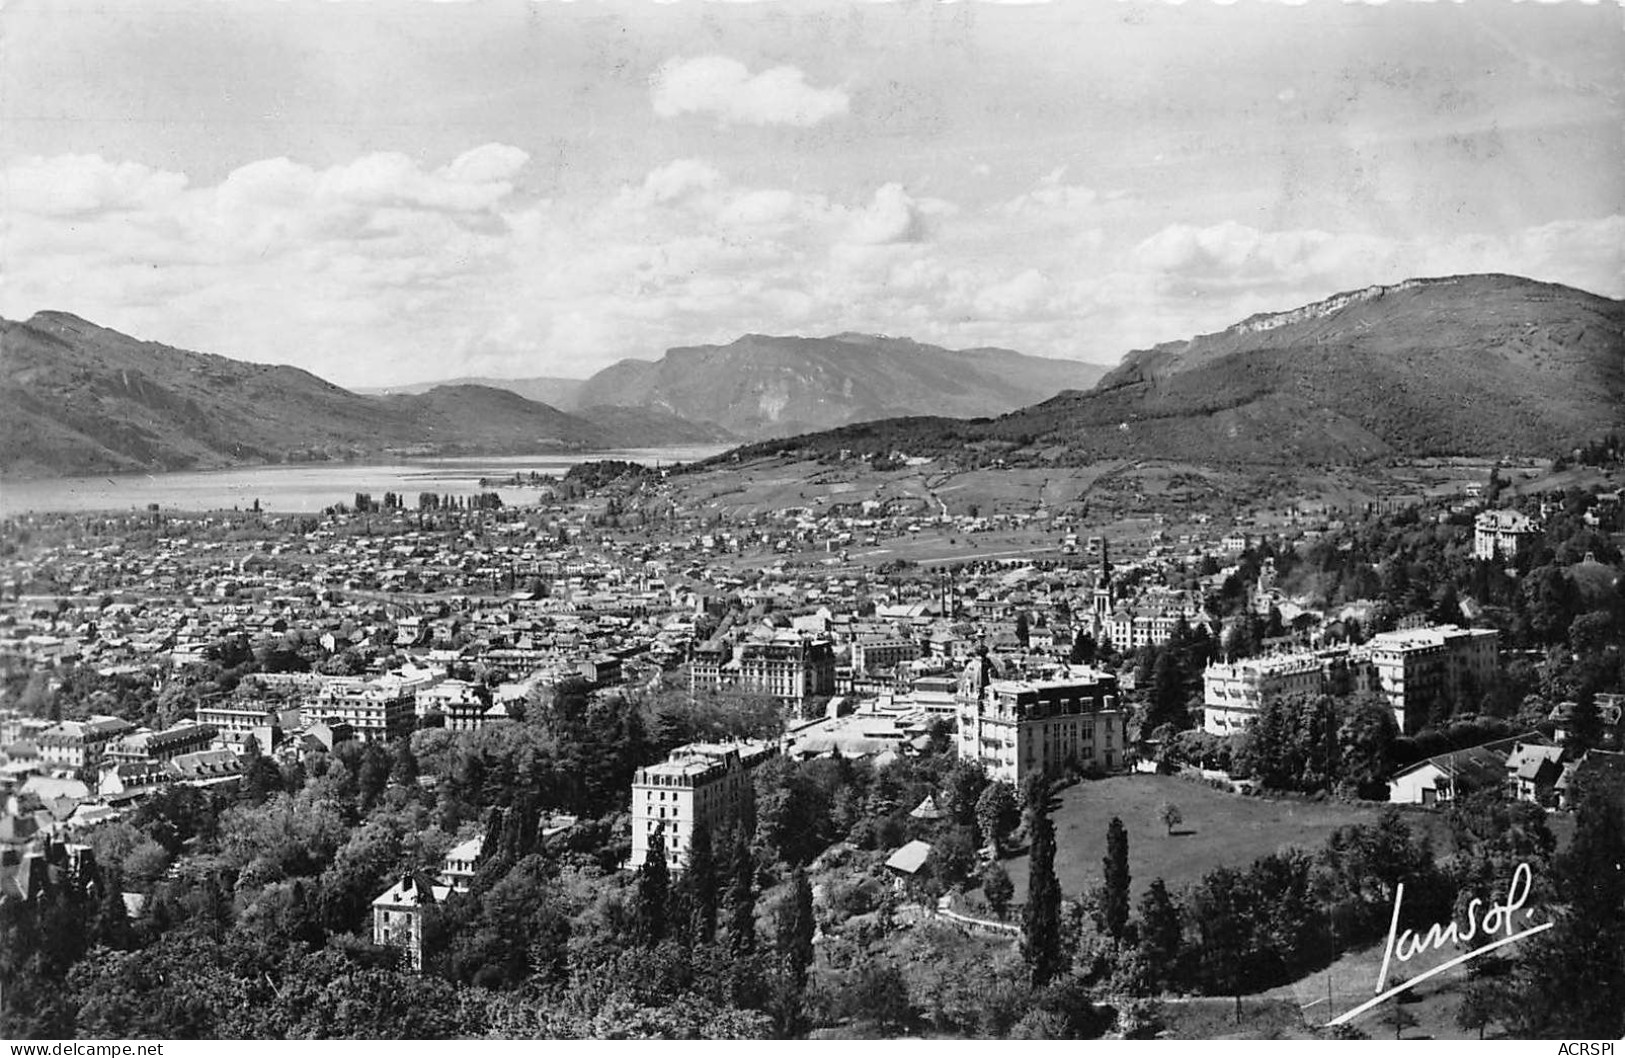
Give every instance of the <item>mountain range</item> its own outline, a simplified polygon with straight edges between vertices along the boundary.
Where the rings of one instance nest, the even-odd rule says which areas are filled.
[[[409,395],[425,393],[442,386],[473,385],[505,390],[564,411],[574,411],[577,405],[576,397],[586,380],[573,378],[545,377],[521,378],[517,379],[468,376],[433,382],[423,382],[383,387],[355,387],[354,392],[371,396]]]
[[[1130,353],[1091,390],[1067,392],[996,418],[917,417],[881,420],[743,449],[740,457],[796,451],[813,454],[898,452],[1021,465],[1082,465],[1105,459],[1162,459],[1210,465],[1338,465],[1431,455],[1547,456],[1625,425],[1625,302],[1504,274],[1417,279],[1345,293],[1290,311],[1252,317],[1220,332]]]
[[[14,476],[184,469],[411,454],[533,453],[718,442],[728,436],[717,430],[658,416],[630,417],[612,408],[602,422],[567,413],[502,389],[473,385],[439,386],[424,393],[374,397],[353,393],[295,367],[254,364],[138,340],[63,312],[46,311],[21,322],[0,320],[0,473]]]
[[[1467,275],[1372,286],[1284,312],[1255,316],[1219,332],[1129,353],[1110,373],[1087,364],[1030,357],[996,348],[953,351],[898,338],[852,334],[807,338],[747,335],[730,344],[674,348],[658,361],[622,361],[577,385],[568,412],[496,385],[467,382],[383,395],[355,394],[298,368],[247,363],[142,341],[62,312],[42,312],[23,323],[0,320],[0,474],[23,475],[174,469],[412,454],[513,454],[715,443],[766,437],[738,455],[894,453],[1016,465],[1080,465],[1104,459],[1162,459],[1209,465],[1338,465],[1429,455],[1542,456],[1625,426],[1625,302],[1507,275]]]
[[[853,422],[863,417],[929,409],[981,414],[1010,410],[1098,376],[1102,368],[996,350],[951,351],[898,339],[851,335],[822,339],[747,337],[728,346],[673,350],[658,362],[621,362],[591,379],[474,379],[356,393],[297,368],[248,363],[139,340],[64,312],[44,311],[23,322],[0,321],[0,474],[19,476],[165,470],[422,454],[515,454],[717,444]],[[526,395],[555,393],[569,411]]]
[[[889,417],[935,413],[956,416],[986,416],[1011,411],[1065,390],[1092,386],[1108,369],[1082,362],[1033,357],[997,347],[951,350],[902,338],[844,333],[820,338],[746,335],[729,344],[672,348],[658,361],[622,360],[588,379],[575,397],[579,406],[610,405],[661,409],[690,421],[713,423],[743,438],[783,437]]]

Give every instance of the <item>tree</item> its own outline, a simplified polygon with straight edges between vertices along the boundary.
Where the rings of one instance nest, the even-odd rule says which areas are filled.
[[[1457,1008],[1456,1024],[1464,1029],[1477,1031],[1479,1040],[1484,1040],[1486,1026],[1496,1018],[1498,1010],[1505,1001],[1496,982],[1483,978],[1471,976]]]
[[[776,915],[776,953],[778,961],[775,1002],[775,1014],[780,1036],[788,1037],[798,1030],[802,1017],[802,1004],[809,971],[813,960],[813,941],[815,930],[812,892],[804,869],[797,867],[792,875],[789,890]]]
[[[1346,706],[1337,729],[1338,785],[1364,798],[1385,799],[1387,795],[1387,780],[1393,769],[1393,747],[1400,734],[1392,707],[1383,698],[1368,694],[1356,697]]]
[[[1176,652],[1171,648],[1165,648],[1157,651],[1152,667],[1150,698],[1144,726],[1148,731],[1167,724],[1176,731],[1191,726],[1185,693],[1184,678]]]
[[[1019,610],[1016,616],[1014,634],[1017,641],[1023,649],[1029,648],[1030,640],[1030,621],[1028,613],[1024,610]]]
[[[1158,820],[1163,823],[1168,834],[1172,834],[1175,827],[1180,825],[1183,821],[1182,813],[1178,806],[1170,801],[1164,801],[1159,806],[1157,813]]]
[[[1069,663],[1075,665],[1086,665],[1094,662],[1096,654],[1096,645],[1093,635],[1088,632],[1080,630],[1075,632],[1069,656]]]
[[[1500,1016],[1514,1038],[1571,1038],[1618,1039],[1625,1034],[1625,1009],[1617,1000],[1625,991],[1625,901],[1625,825],[1625,774],[1606,765],[1592,765],[1579,770],[1573,792],[1577,806],[1574,838],[1554,866],[1559,903],[1551,915],[1556,926],[1523,943],[1523,954],[1510,995],[1515,997]]]
[[[979,798],[989,782],[985,769],[978,761],[956,760],[949,769],[944,781],[944,807],[955,824],[974,827],[977,823]]]
[[[693,921],[692,929],[695,942],[704,945],[712,943],[716,937],[718,910],[718,887],[717,866],[709,827],[702,820],[695,824],[691,837],[688,862],[683,881],[688,894]]]
[[[1234,995],[1236,1022],[1240,1022],[1242,993],[1257,985],[1252,972],[1256,963],[1251,920],[1252,896],[1245,876],[1231,868],[1219,868],[1208,873],[1191,892],[1191,918],[1197,929],[1198,978],[1208,995]]]
[[[1107,854],[1103,859],[1104,886],[1102,895],[1100,915],[1104,931],[1114,939],[1122,940],[1128,924],[1130,900],[1129,890],[1130,880],[1128,861],[1128,838],[1126,830],[1120,818],[1114,817],[1109,824],[1107,838]]]
[[[666,915],[669,900],[670,876],[663,827],[651,835],[644,863],[638,868],[636,888],[636,918],[638,943],[645,948],[655,948],[667,933]]]
[[[419,764],[413,751],[410,738],[401,738],[393,745],[393,759],[389,782],[410,788],[417,786],[419,775]]]
[[[1031,984],[1035,987],[1045,986],[1060,973],[1063,967],[1060,929],[1061,892],[1054,868],[1056,849],[1054,830],[1046,809],[1035,812],[1030,823],[1029,884],[1026,904],[1023,910],[1022,955],[1028,967]]]
[[[370,811],[387,788],[393,763],[388,750],[380,743],[368,741],[362,751],[356,773],[356,778],[362,811]]]
[[[1041,772],[1033,771],[1020,781],[1019,796],[1022,811],[1030,819],[1041,813],[1047,813],[1049,809],[1050,785],[1047,777]]]
[[[860,1023],[889,1036],[906,1027],[914,1018],[914,1011],[910,1003],[907,979],[895,964],[866,958],[850,972],[838,998],[837,1009],[841,1017]]]
[[[993,781],[983,790],[976,803],[976,819],[983,838],[995,857],[999,857],[1004,842],[1019,821],[1020,811],[1010,785],[1001,781]]]
[[[1601,719],[1592,693],[1581,693],[1574,705],[1570,714],[1566,732],[1569,752],[1577,757],[1598,746],[1601,740],[1602,730]]]
[[[265,758],[257,738],[249,734],[243,745],[242,762],[241,797],[247,804],[262,805],[269,796],[282,790],[282,774],[273,762]]]
[[[135,946],[133,930],[124,901],[118,868],[106,865],[98,870],[96,905],[90,928],[91,943],[116,951],[128,950]]]
[[[930,874],[945,887],[961,885],[976,869],[978,861],[974,830],[970,827],[950,826],[942,831],[932,848],[929,860]]]
[[[1003,865],[992,861],[984,867],[981,876],[983,894],[989,906],[1001,921],[1006,917],[1014,891],[1014,885]]]
[[[736,958],[747,956],[756,949],[756,928],[755,865],[743,832],[736,829],[730,869],[731,883],[728,896],[729,949]]]
[[[1169,893],[1161,877],[1154,879],[1140,903],[1140,953],[1149,971],[1152,987],[1165,987],[1172,983],[1176,974],[1183,943],[1183,933],[1179,907]]]

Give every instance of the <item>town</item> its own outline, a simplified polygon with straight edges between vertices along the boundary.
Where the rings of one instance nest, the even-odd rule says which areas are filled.
[[[1070,511],[957,514],[877,502],[721,516],[682,508],[671,471],[589,463],[510,506],[494,496],[358,496],[312,517],[255,510],[16,516],[3,526],[0,903],[8,1035],[856,1035],[1197,1036],[1233,1020],[1257,1035],[1313,1036],[1350,1006],[1398,880],[1419,923],[1521,855],[1546,879],[1608,852],[1584,821],[1587,797],[1618,806],[1624,774],[1620,491],[1607,483],[1553,492],[1491,479],[1444,498],[1301,518],[1261,533],[1256,519],[1168,518],[1152,536]],[[1518,989],[1580,938],[1555,928],[1526,966],[1442,984],[1423,1004],[1372,1012],[1353,1032],[1522,1030],[1538,1014]],[[902,543],[998,537],[955,561],[904,559]],[[1263,933],[1263,908],[1298,907],[1284,932]],[[340,980],[366,1015],[310,990]],[[145,983],[139,1011],[119,994],[130,979]]]

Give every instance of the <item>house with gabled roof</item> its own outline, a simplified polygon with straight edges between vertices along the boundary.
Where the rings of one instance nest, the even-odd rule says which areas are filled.
[[[1555,786],[1561,775],[1565,752],[1562,747],[1521,742],[1516,743],[1506,762],[1505,771],[1515,797],[1520,800],[1542,803],[1555,799]]]
[[[1399,770],[1389,780],[1389,802],[1429,806],[1446,804],[1473,790],[1499,788],[1505,780],[1505,756],[1482,745],[1427,758]]]
[[[373,941],[377,946],[402,948],[405,952],[408,965],[415,971],[421,971],[423,963],[422,932],[424,908],[447,900],[453,891],[450,886],[437,884],[423,871],[403,875],[397,882],[372,902],[373,920]]]

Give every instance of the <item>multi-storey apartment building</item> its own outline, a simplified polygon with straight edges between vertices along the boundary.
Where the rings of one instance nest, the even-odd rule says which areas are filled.
[[[723,685],[723,671],[732,659],[732,646],[725,643],[712,643],[694,647],[689,661],[690,691],[694,693],[719,690]]]
[[[167,761],[181,755],[208,749],[218,736],[218,730],[212,725],[189,721],[184,721],[162,731],[137,731],[109,744],[104,755],[107,760],[116,762]]]
[[[386,676],[370,681],[357,677],[336,677],[328,681],[309,710],[311,714],[324,720],[349,724],[359,741],[382,741],[410,734],[415,724],[416,688],[411,683]]]
[[[35,740],[42,761],[48,765],[69,769],[92,767],[100,763],[109,744],[134,730],[134,725],[122,719],[109,716],[95,716],[87,720],[80,721],[74,720],[62,721],[40,732]]]
[[[694,743],[674,750],[665,761],[636,770],[632,787],[632,850],[629,867],[641,867],[647,858],[653,834],[663,833],[669,866],[680,870],[687,862],[695,826],[702,822],[713,832],[726,821],[737,819],[753,805],[754,795],[750,772],[755,766],[778,754],[778,745],[766,742],[742,742],[721,744]]]
[[[957,696],[958,754],[963,759],[981,761],[991,778],[1018,784],[1029,774],[1053,772],[1065,767],[1094,765],[1110,770],[1122,765],[1128,711],[1119,708],[1116,676],[1083,666],[1067,666],[1052,679],[997,680],[992,662],[984,655],[971,660],[960,680]]]
[[[900,664],[915,660],[919,657],[919,647],[913,640],[899,638],[863,637],[851,643],[852,668],[855,674],[873,674],[893,670]]]
[[[1103,635],[1108,638],[1115,649],[1126,652],[1169,643],[1182,620],[1188,623],[1199,614],[1194,606],[1180,603],[1142,601],[1113,611],[1102,623]]]
[[[1204,730],[1211,734],[1225,735],[1240,732],[1270,700],[1298,694],[1311,695],[1344,693],[1361,683],[1352,669],[1349,649],[1342,648],[1318,651],[1302,650],[1211,664],[1204,671]]]
[[[1539,526],[1530,518],[1519,511],[1502,509],[1482,512],[1475,518],[1474,545],[1474,557],[1481,560],[1512,559],[1539,533]]]
[[[261,736],[280,726],[277,712],[263,703],[255,703],[229,699],[220,702],[199,704],[193,712],[198,724],[216,728],[218,742],[230,746],[240,746],[250,735],[254,735],[263,749],[268,749],[268,739]]]
[[[748,640],[735,646],[722,641],[693,649],[689,665],[690,690],[695,693],[730,688],[771,696],[799,706],[809,698],[836,693],[836,666],[833,646],[829,639],[782,631],[770,638]]]
[[[739,685],[745,691],[776,697],[788,703],[799,704],[812,697],[834,694],[835,690],[835,663],[833,647],[829,640],[808,638],[787,631],[768,640],[746,641],[739,654]]]
[[[1388,700],[1401,731],[1412,732],[1447,711],[1452,702],[1475,705],[1474,697],[1488,687],[1499,669],[1498,632],[1488,629],[1465,629],[1447,625],[1381,633],[1357,648],[1283,653],[1209,665],[1204,674],[1204,729],[1220,736],[1239,732],[1270,699],[1296,694],[1343,694],[1353,690],[1372,690]]]
[[[1465,629],[1448,625],[1394,631],[1377,635],[1359,649],[1371,667],[1371,688],[1387,697],[1401,730],[1409,733],[1425,725],[1428,720],[1445,714],[1454,703],[1477,708],[1476,698],[1489,687],[1499,671],[1498,632],[1492,629]]]

